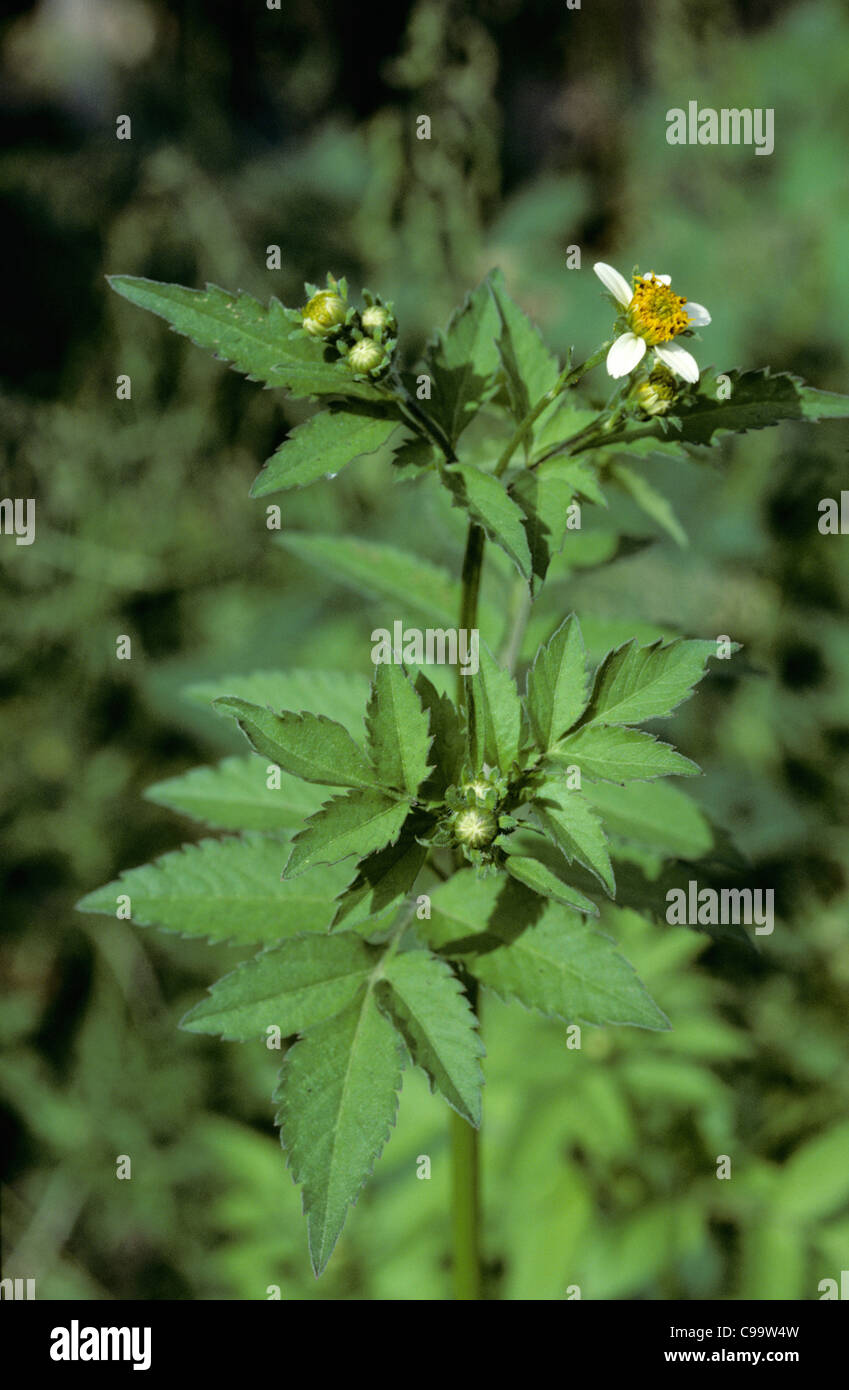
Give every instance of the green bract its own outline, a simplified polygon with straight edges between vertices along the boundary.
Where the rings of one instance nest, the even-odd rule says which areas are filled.
[[[697,775],[696,764],[641,725],[670,717],[704,677],[711,657],[731,655],[734,643],[676,637],[587,650],[580,622],[561,598],[532,609],[562,549],[581,567],[613,560],[623,539],[609,529],[582,531],[582,509],[607,507],[609,490],[624,491],[653,527],[687,543],[677,518],[642,470],[652,452],[682,459],[724,435],[796,420],[849,417],[849,398],[814,390],[786,373],[711,371],[684,392],[660,369],[624,382],[605,410],[591,409],[575,390],[586,372],[605,359],[606,343],[585,364],[561,366],[494,272],[473,291],[408,376],[397,371],[393,309],[366,291],[360,308],[331,276],[300,311],[209,286],[198,291],[120,276],[112,287],[253,380],[320,405],[283,440],[253,485],[255,497],[310,485],[366,454],[384,453],[388,476],[420,479],[466,516],[467,541],[460,582],[431,561],[361,538],[288,533],[279,538],[293,558],[437,631],[444,648],[450,632],[481,637],[467,663],[454,656],[450,691],[424,673],[425,657],[404,650],[377,667],[371,684],[350,673],[269,671],[214,682],[192,693],[238,725],[253,750],[151,787],[150,798],[229,834],[185,847],[85,897],[81,909],[110,914],[126,899],[137,924],[259,948],[259,954],[222,978],[182,1021],[183,1028],[284,1050],[275,1102],[282,1141],[303,1196],[313,1266],[320,1274],[393,1126],[404,1067],[414,1064],[466,1123],[480,1123],[483,1048],[475,1009],[478,985],[564,1023],[666,1029],[670,1022],[606,933],[613,903],[664,921],[667,890],[718,859],[722,843],[698,804],[664,779]],[[478,592],[489,542],[502,598]]]

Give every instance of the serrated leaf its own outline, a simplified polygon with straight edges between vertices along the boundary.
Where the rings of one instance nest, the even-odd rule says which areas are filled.
[[[458,505],[465,509],[483,528],[490,539],[504,550],[524,578],[529,580],[532,572],[531,555],[525,530],[522,510],[507,492],[504,483],[493,475],[471,466],[454,465],[442,469],[440,475]]]
[[[649,780],[672,775],[694,776],[701,774],[698,766],[669,745],[659,741],[645,731],[621,726],[592,724],[579,729],[563,738],[549,754],[550,762],[578,766],[587,777],[620,784],[635,780]]]
[[[607,937],[593,931],[555,903],[543,904],[541,899],[514,880],[477,879],[472,871],[462,871],[431,891],[431,920],[423,926],[433,947],[461,957],[464,965],[483,983],[506,999],[516,998],[527,1007],[566,1021],[593,1024],[628,1024],[653,1029],[669,1028],[668,1022],[630,966]]]
[[[376,775],[375,780],[384,786],[407,792],[413,797],[427,776],[430,768],[429,752],[431,742],[428,717],[411,682],[399,665],[387,663],[377,666],[366,718],[370,752]]]
[[[689,543],[687,535],[677,518],[670,504],[664,495],[658,492],[641,474],[621,463],[612,463],[608,473],[632,499],[643,512],[651,518],[676,541],[681,548],[686,548]]]
[[[360,999],[333,1018],[313,1027],[287,1052],[275,1098],[279,1105],[276,1118],[293,1179],[302,1186],[311,1260],[316,1276],[322,1272],[340,1235],[349,1206],[355,1202],[394,1125],[403,1063],[403,1047],[395,1029],[378,1007],[371,990],[366,987]]]
[[[287,879],[302,873],[314,863],[333,864],[352,855],[363,857],[396,841],[410,808],[408,801],[399,801],[380,791],[364,790],[333,798],[308,820],[303,830],[294,839],[284,875]]]
[[[469,729],[470,757],[475,768],[479,770],[485,762],[508,775],[518,756],[521,731],[522,709],[513,677],[499,665],[486,645],[482,643],[479,648],[479,670],[470,678],[471,696],[469,711]]]
[[[246,292],[229,293],[210,283],[203,291],[131,276],[108,276],[111,287],[125,298],[167,320],[171,328],[249,377],[270,387],[282,387],[294,396],[330,395],[355,397],[372,401],[385,401],[385,394],[370,382],[356,381],[341,361],[325,362],[325,345],[306,334],[290,335],[301,323],[300,314],[272,298],[267,308]]]
[[[321,715],[284,711],[279,714],[230,696],[215,699],[214,707],[233,716],[255,750],[293,776],[317,784],[358,788],[375,786],[375,772],[359,747],[341,725]]]
[[[730,386],[730,395],[721,401],[715,397],[718,386],[716,371],[703,373],[699,393],[691,403],[676,406],[675,414],[681,426],[667,421],[669,437],[698,445],[711,445],[717,436],[768,427],[787,420],[814,422],[826,419],[849,418],[849,396],[818,390],[807,385],[799,378],[788,373],[772,374],[769,368],[743,372],[733,370],[726,373]],[[652,437],[666,438],[662,425],[656,421],[634,433],[634,438]],[[627,433],[623,442],[631,442]]]
[[[532,813],[540,826],[570,861],[575,860],[593,873],[605,887],[611,896],[615,896],[615,882],[605,835],[599,818],[581,794],[566,789],[558,781],[548,780],[539,788],[531,805]]]
[[[256,498],[295,487],[304,487],[338,471],[355,459],[375,452],[386,444],[399,425],[397,417],[376,413],[376,407],[357,406],[353,403],[344,409],[324,409],[294,429],[288,439],[282,443],[267,462],[251,488],[251,496]]]
[[[250,835],[217,840],[207,839],[165,855],[151,864],[124,872],[119,879],[85,896],[77,905],[78,910],[117,916],[119,895],[129,897],[131,920],[139,926],[156,926],[185,936],[252,944],[271,944],[302,930],[321,931],[329,926],[333,895],[344,887],[347,873],[339,868],[305,876],[296,883],[281,882],[281,870],[289,847],[276,839]]]
[[[512,413],[517,423],[521,423],[546,393],[556,386],[560,373],[559,362],[549,351],[536,327],[507,293],[501,272],[494,272],[490,277],[490,287],[498,311],[500,327],[497,343]]]
[[[210,996],[187,1012],[179,1026],[187,1031],[218,1035],[225,1039],[243,1041],[266,1037],[269,1026],[279,1028],[282,1037],[292,1036],[326,1020],[352,1004],[383,954],[351,931],[331,936],[315,933],[300,934],[264,952],[223,977],[211,987]]]
[[[423,672],[419,671],[414,683],[423,707],[428,714],[430,731],[433,739],[430,755],[433,766],[431,774],[421,790],[422,797],[439,798],[447,787],[457,781],[465,752],[465,740],[457,711],[447,695],[439,693],[431,681]]]
[[[386,965],[384,978],[376,987],[377,999],[401,1034],[415,1064],[421,1067],[429,1078],[432,1091],[440,1093],[449,1105],[476,1127],[480,1125],[482,1077],[480,1058],[486,1054],[477,1030],[477,1020],[457,978],[447,963],[425,950],[413,950],[394,956]]]
[[[586,651],[579,623],[575,615],[569,615],[545,645],[538,650],[527,676],[527,711],[535,740],[542,753],[551,749],[568,729],[577,722],[586,704],[587,688]]]
[[[371,854],[359,863],[354,879],[340,895],[332,926],[336,926],[356,912],[358,921],[378,916],[407,894],[412,887],[426,858],[427,848],[414,840],[399,839],[397,843]]]
[[[183,692],[195,704],[212,705],[216,698],[231,695],[256,705],[321,714],[341,724],[351,732],[355,742],[365,743],[363,714],[371,687],[367,678],[356,673],[297,669],[283,671],[260,671],[244,674],[228,675],[194,684]]]
[[[708,658],[716,655],[716,642],[703,640],[677,639],[668,643],[658,641],[642,648],[634,639],[606,655],[597,671],[589,704],[581,724],[634,724],[669,714],[692,694],[693,688],[704,676]]]
[[[165,780],[146,789],[144,794],[147,799],[216,828],[230,830],[277,830],[297,827],[320,806],[325,796],[309,784],[278,770],[275,776],[280,786],[269,787],[267,764],[253,755],[227,758],[215,767],[199,767],[179,776]]]
[[[474,409],[492,394],[499,358],[496,343],[500,328],[498,315],[487,279],[482,282],[453,315],[447,327],[428,348],[425,365],[433,384],[430,411],[434,419],[440,424],[452,446],[473,417]]]
[[[582,794],[600,813],[609,832],[662,852],[666,855],[696,860],[709,852],[714,844],[713,831],[702,811],[688,795],[675,786],[662,782],[635,782],[621,788],[602,783],[584,786]]]
[[[552,466],[543,464],[536,470],[523,469],[510,484],[509,493],[523,513],[525,531],[532,562],[533,572],[540,580],[544,580],[553,557],[559,553],[563,546],[569,515],[568,509],[574,497],[572,484]]]
[[[504,863],[505,870],[513,877],[539,895],[549,898],[580,913],[598,916],[599,910],[596,904],[577,889],[570,886],[556,874],[545,864],[536,859],[522,855],[508,853]]]

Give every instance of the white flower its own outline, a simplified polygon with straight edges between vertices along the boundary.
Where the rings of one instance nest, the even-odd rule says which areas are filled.
[[[633,289],[615,268],[600,262],[594,265],[594,271],[605,287],[626,312],[629,329],[618,337],[608,352],[606,364],[609,375],[616,380],[627,375],[640,363],[648,348],[652,348],[657,359],[683,380],[694,383],[699,380],[699,368],[693,356],[675,338],[688,328],[707,326],[712,318],[704,307],[674,293],[670,288],[671,276],[648,273],[636,280]]]

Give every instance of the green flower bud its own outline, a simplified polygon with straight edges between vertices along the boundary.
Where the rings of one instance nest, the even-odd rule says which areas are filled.
[[[498,825],[495,815],[490,811],[483,809],[469,809],[456,812],[454,820],[454,835],[461,843],[472,848],[478,848],[491,844],[498,832]]]
[[[654,416],[665,414],[672,406],[678,394],[678,384],[673,373],[663,365],[656,365],[648,378],[636,388],[635,395],[638,404],[647,415]]]
[[[384,332],[394,327],[394,317],[386,307],[377,303],[362,310],[361,321],[364,330],[373,337],[380,338]]]
[[[356,373],[367,374],[382,363],[385,355],[383,347],[371,338],[363,338],[353,344],[346,355],[346,362],[352,372]]]
[[[332,290],[323,290],[314,295],[301,311],[304,330],[313,335],[325,335],[341,327],[345,322],[347,314],[347,305],[344,299]]]

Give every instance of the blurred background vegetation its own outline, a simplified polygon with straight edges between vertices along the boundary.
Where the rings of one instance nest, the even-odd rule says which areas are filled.
[[[176,1033],[176,1019],[238,955],[72,911],[83,892],[203,831],[142,797],[147,784],[240,749],[228,727],[180,695],[192,681],[273,666],[369,670],[369,631],[402,615],[331,580],[276,543],[247,487],[302,408],[240,379],[107,291],[107,272],[221,285],[300,304],[303,284],[332,270],[394,299],[409,361],[466,290],[494,264],[557,349],[591,350],[610,328],[591,260],[664,271],[714,314],[699,355],[705,365],[788,368],[826,389],[849,390],[848,13],[836,0],[552,4],[550,0],[420,0],[389,7],[328,0],[244,1],[12,0],[3,19],[0,183],[9,233],[1,321],[3,496],[37,498],[37,540],[30,548],[0,537],[4,972],[2,1101],[4,1274],[36,1278],[39,1298],[263,1298],[274,1283],[286,1299],[447,1299],[447,1111],[408,1072],[397,1129],[322,1281],[310,1275],[299,1202],[270,1120],[275,1056]],[[670,1035],[585,1030],[583,1052],[566,1051],[564,1028],[487,998],[484,1168],[489,1296],[502,1299],[621,1298],[818,1298],[818,1282],[849,1266],[847,765],[849,761],[849,540],[817,533],[817,501],[846,487],[847,427],[839,422],[814,429],[788,425],[723,444],[714,467],[653,459],[645,465],[691,538],[685,549],[624,503],[587,518],[530,627],[537,637],[574,606],[595,653],[632,634],[732,635],[746,653],[675,717],[675,742],[707,769],[694,791],[752,862],[747,881],[775,889],[779,923],[752,955],[615,911],[608,922],[675,1026]],[[427,478],[387,488],[387,456],[282,500],[285,531],[354,532],[458,566],[461,522]],[[774,107],[776,152],[667,146],[665,111],[694,99],[703,106]],[[115,1180],[116,1155],[133,1157],[132,1181]],[[416,115],[432,118],[433,140],[415,140]],[[415,1159],[432,1156],[433,1180],[415,1180]],[[717,1155],[732,1157],[732,1181],[716,1180]],[[132,400],[116,400],[116,376],[131,375]],[[283,271],[265,269],[269,244],[281,246]],[[115,139],[119,114],[132,116],[132,140]],[[132,637],[132,661],[115,659],[120,634]],[[581,246],[583,269],[565,269],[568,246]]]

